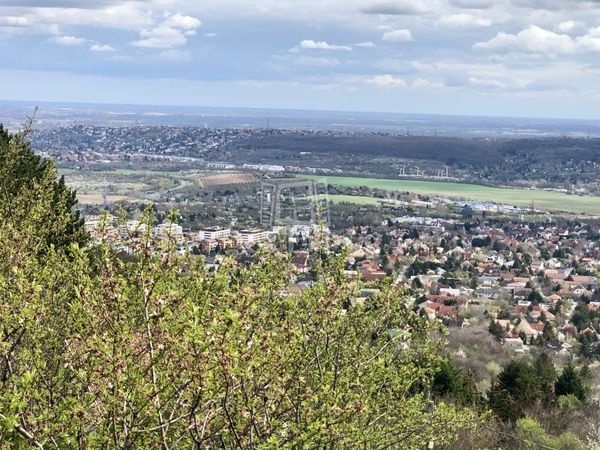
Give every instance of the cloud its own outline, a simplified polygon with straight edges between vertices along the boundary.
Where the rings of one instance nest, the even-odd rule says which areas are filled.
[[[86,39],[79,37],[64,35],[62,36],[57,36],[51,39],[51,41],[59,45],[66,46],[77,46],[81,45],[86,42]]]
[[[30,17],[24,16],[0,16],[0,26],[20,27],[24,27],[33,25],[34,21]]]
[[[183,15],[179,13],[177,13],[167,17],[163,24],[165,26],[178,29],[185,30],[195,30],[202,25],[201,21],[195,17]]]
[[[112,46],[104,44],[94,44],[90,46],[90,51],[97,52],[112,52],[117,51]]]
[[[105,6],[113,5],[118,2],[114,0],[39,0],[0,0],[0,6],[19,7],[37,7],[60,8],[97,8]]]
[[[187,39],[185,35],[179,30],[162,25],[149,30],[141,30],[140,35],[141,39],[130,43],[133,46],[145,48],[158,48],[167,49],[176,47],[186,45]]]
[[[511,2],[516,6],[533,9],[549,11],[561,11],[584,10],[595,9],[600,8],[600,2],[597,0],[580,1],[582,0],[512,0]]]
[[[200,20],[194,17],[182,15],[178,13],[166,17],[164,21],[155,27],[139,31],[140,39],[129,43],[130,45],[144,48],[171,49],[183,46],[187,44],[187,37],[195,35],[197,29],[202,25]]]
[[[567,33],[573,30],[576,26],[576,22],[572,20],[568,20],[568,21],[561,22],[556,28],[556,30],[562,33]]]
[[[576,46],[574,42],[568,35],[558,34],[534,25],[532,25],[516,34],[516,35],[503,32],[499,32],[496,36],[488,41],[476,43],[472,48],[476,50],[497,51],[503,51],[507,52],[516,51],[522,51],[534,53],[539,53],[551,55],[558,54],[567,54],[576,52]]]
[[[406,29],[399,29],[397,30],[393,30],[385,32],[382,37],[382,40],[390,42],[409,42],[414,41],[411,34],[410,30]]]
[[[374,42],[368,41],[366,42],[362,42],[354,44],[355,47],[366,48],[373,48],[377,46],[373,43]]]
[[[411,88],[418,89],[439,89],[444,87],[444,83],[442,82],[434,82],[424,79],[420,78],[416,78],[410,85]]]
[[[491,8],[495,3],[491,0],[450,0],[450,3],[454,6],[461,8],[470,9],[487,9]]]
[[[389,74],[385,74],[381,75],[378,75],[366,81],[371,84],[378,86],[385,87],[401,87],[403,88],[407,86],[405,80],[400,78],[396,78]]]
[[[76,8],[56,8],[44,7],[27,10],[28,12],[27,16],[32,18],[36,23],[47,23],[59,25],[78,26],[91,26],[130,30],[138,30],[152,26],[155,21],[153,10],[142,7],[142,4],[135,2],[126,2],[112,5],[99,9],[86,9],[82,7]]]
[[[547,56],[554,57],[558,55],[572,55],[577,53],[594,52],[600,52],[600,27],[598,28],[589,30],[587,34],[574,39],[565,34],[560,34],[532,25],[516,34],[510,34],[503,32],[498,33],[495,37],[485,42],[476,43],[473,47],[474,50],[478,50],[502,52],[521,52],[542,54]]]
[[[472,14],[464,13],[458,13],[460,14],[455,14],[441,17],[437,23],[443,26],[458,28],[477,27],[488,27],[492,25],[492,21],[488,18],[480,17]]]
[[[316,41],[310,39],[306,40],[302,40],[299,45],[290,49],[291,52],[296,52],[302,49],[329,50],[332,51],[352,51],[352,47],[345,45],[341,45],[331,44],[325,41]]]
[[[422,1],[399,0],[392,2],[383,2],[377,3],[363,7],[361,11],[366,14],[393,15],[419,15],[428,11],[424,6]]]

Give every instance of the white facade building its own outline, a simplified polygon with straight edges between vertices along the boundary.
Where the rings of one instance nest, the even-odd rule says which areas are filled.
[[[268,240],[268,232],[264,230],[258,229],[251,229],[249,230],[241,230],[240,235],[242,238],[242,243],[246,245],[252,245],[258,243],[263,242]]]
[[[231,228],[213,227],[209,227],[199,231],[198,235],[198,239],[202,241],[207,241],[221,239],[225,239],[231,236]]]

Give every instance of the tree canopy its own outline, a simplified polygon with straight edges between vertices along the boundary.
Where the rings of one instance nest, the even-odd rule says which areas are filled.
[[[44,254],[50,246],[66,248],[72,243],[85,244],[86,237],[83,227],[83,221],[74,207],[76,203],[76,193],[65,185],[64,178],[58,176],[58,172],[52,161],[43,158],[34,152],[27,138],[28,130],[16,133],[10,133],[0,124],[0,217],[3,233],[11,236],[15,242],[34,253]]]

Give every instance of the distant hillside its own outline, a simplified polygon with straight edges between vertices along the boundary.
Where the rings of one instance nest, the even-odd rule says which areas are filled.
[[[560,162],[565,162],[570,160],[577,161],[585,161],[600,162],[600,139],[593,139],[589,140],[585,139],[561,138],[539,138],[535,139],[515,139],[498,141],[498,152],[505,158],[512,158],[516,156],[525,156],[532,161],[547,162],[551,161]]]
[[[255,150],[297,152],[302,151],[316,153],[343,153],[359,155],[382,156],[411,159],[434,160],[450,164],[458,162],[487,165],[503,163],[503,158],[495,145],[491,145],[488,141],[447,137],[401,136],[379,135],[360,135],[338,136],[323,134],[309,134],[289,133],[247,138],[238,143],[239,147]]]
[[[452,137],[398,136],[377,134],[337,135],[325,133],[280,132],[268,135],[247,137],[237,142],[237,147],[259,153],[268,159],[269,155],[290,153],[309,152],[316,154],[327,154],[381,157],[391,157],[414,160],[433,160],[444,164],[495,165],[507,163],[516,159],[522,164],[579,161],[600,162],[600,139],[563,138],[497,139],[479,139]]]

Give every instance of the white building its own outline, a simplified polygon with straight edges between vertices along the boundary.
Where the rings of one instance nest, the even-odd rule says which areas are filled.
[[[153,228],[155,238],[160,239],[172,239],[179,240],[183,239],[183,230],[181,226],[168,221]]]
[[[242,238],[242,243],[246,245],[252,245],[258,243],[263,242],[268,240],[268,232],[264,230],[258,229],[248,229],[246,230],[241,230],[240,235]]]
[[[208,241],[220,239],[225,239],[231,236],[231,228],[215,227],[209,227],[203,229],[199,231],[198,235],[198,239],[202,241]]]
[[[119,235],[123,238],[142,236],[147,233],[147,225],[136,220],[130,220],[125,223],[119,225]]]

